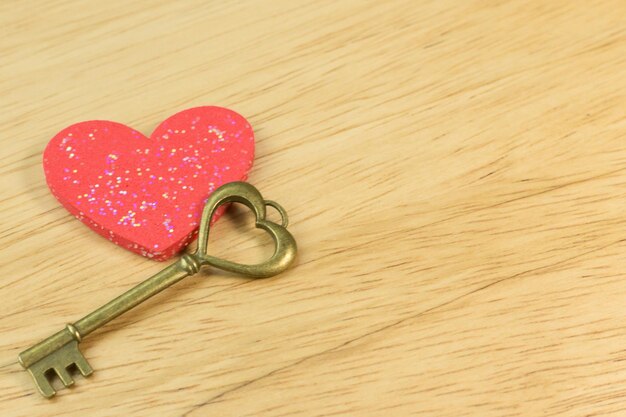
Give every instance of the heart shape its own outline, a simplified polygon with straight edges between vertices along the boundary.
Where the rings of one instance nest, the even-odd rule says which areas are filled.
[[[211,193],[223,184],[246,179],[254,158],[254,135],[251,127],[245,118],[229,109],[212,106],[206,106],[184,110],[163,121],[154,131],[149,138],[122,124],[109,121],[89,121],[71,125],[54,136],[45,149],[43,164],[47,182],[53,194],[68,211],[96,232],[115,243],[138,254],[158,260],[166,260],[178,252],[194,238],[199,224],[203,205]],[[211,221],[216,220],[223,211],[221,207]]]
[[[231,182],[219,188],[209,197],[203,211],[198,238],[197,249],[192,256],[184,255],[181,261],[191,264],[195,258],[200,264],[195,266],[189,266],[194,273],[201,265],[210,265],[226,271],[259,278],[268,277],[278,274],[288,268],[296,258],[297,246],[295,240],[287,228],[288,220],[286,212],[281,206],[272,201],[264,199],[256,188],[246,182]],[[255,214],[255,227],[265,230],[274,239],[275,247],[273,255],[262,263],[251,265],[234,262],[212,256],[207,254],[207,246],[212,219],[221,207],[232,202],[244,204]],[[266,206],[272,206],[281,214],[282,225],[266,220]],[[185,261],[185,256],[190,260]]]

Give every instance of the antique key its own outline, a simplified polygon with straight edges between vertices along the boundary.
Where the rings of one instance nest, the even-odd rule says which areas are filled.
[[[288,221],[286,211],[275,202],[263,199],[258,190],[248,183],[240,182],[233,182],[221,186],[209,197],[203,210],[201,223],[199,229],[197,250],[191,254],[185,254],[177,261],[143,282],[72,324],[67,324],[65,328],[19,354],[19,362],[31,375],[40,393],[47,399],[57,394],[50,382],[49,378],[54,372],[66,387],[74,384],[68,369],[74,367],[84,376],[89,376],[93,370],[78,348],[78,343],[86,336],[98,328],[156,294],[186,277],[197,273],[202,266],[209,265],[224,270],[258,278],[273,276],[287,269],[295,259],[297,248],[294,238],[286,229]],[[206,250],[209,234],[210,222],[217,208],[231,202],[241,203],[249,207],[256,215],[256,227],[263,229],[269,233],[275,242],[275,249],[273,255],[263,263],[252,265],[242,264],[207,255]],[[283,221],[280,225],[266,219],[266,206],[274,207],[280,214]]]

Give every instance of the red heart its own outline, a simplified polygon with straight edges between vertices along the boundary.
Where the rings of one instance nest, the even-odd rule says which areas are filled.
[[[246,179],[254,158],[254,138],[251,126],[241,115],[224,108],[209,106],[188,109],[171,116],[159,125],[149,138],[125,125],[109,121],[90,121],[74,124],[59,132],[49,143],[44,152],[44,169],[47,182],[52,192],[68,211],[95,231],[118,245],[150,258],[165,260],[181,250],[196,234],[204,202],[210,193],[224,183]]]

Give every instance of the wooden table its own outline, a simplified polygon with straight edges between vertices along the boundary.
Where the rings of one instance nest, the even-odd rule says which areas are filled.
[[[347,1],[293,2],[121,1],[89,2],[55,0],[0,2],[1,261],[0,266],[0,415],[9,416],[441,416],[626,416],[626,81],[626,4],[622,1]],[[49,401],[41,398],[15,359],[21,351],[164,267],[111,244],[70,216],[49,193],[42,171],[42,151],[48,140],[63,127],[82,120],[105,119],[123,122],[148,134],[163,119],[178,110],[207,103],[233,108],[250,119],[257,135],[257,157],[250,181],[288,209],[301,252],[296,267],[279,277],[257,281],[212,272],[187,279],[91,336],[81,346],[96,373]],[[237,259],[262,259],[272,248],[262,231],[250,232],[252,219],[240,209],[218,223],[213,253]]]

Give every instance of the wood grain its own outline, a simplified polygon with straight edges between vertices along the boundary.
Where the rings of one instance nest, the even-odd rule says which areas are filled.
[[[87,2],[58,0],[0,2],[0,203],[0,303],[0,415],[9,416],[89,415],[176,416],[626,416],[626,330],[624,323],[626,252],[626,4],[622,1],[269,1]],[[250,181],[288,209],[301,252],[296,267],[279,277],[255,281],[213,272],[186,280],[88,338],[83,350],[96,372],[49,402],[41,398],[15,360],[20,351],[165,266],[132,254],[100,238],[66,213],[48,192],[41,169],[41,153],[48,140],[63,127],[82,120],[110,118],[148,133],[163,119],[180,109],[211,103],[232,108],[249,118],[257,134],[258,156]],[[263,234],[244,231],[252,220],[240,209],[221,221],[209,247],[219,254],[243,260],[261,257],[271,250]]]

